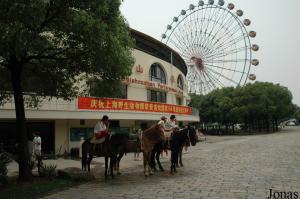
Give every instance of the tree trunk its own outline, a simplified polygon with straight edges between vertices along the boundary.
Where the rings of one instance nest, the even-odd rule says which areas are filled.
[[[18,145],[17,152],[18,150],[19,175],[19,180],[22,181],[28,181],[30,180],[32,176],[31,171],[29,167],[29,157],[28,140],[26,130],[26,123],[24,106],[24,102],[21,83],[21,78],[22,66],[18,65],[19,64],[14,64],[11,68],[11,78],[14,95],[15,106],[16,118],[17,139]]]
[[[278,130],[278,120],[276,116],[275,121],[275,128],[277,132]]]

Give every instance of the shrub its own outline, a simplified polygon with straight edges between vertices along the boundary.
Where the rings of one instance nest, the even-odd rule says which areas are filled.
[[[0,156],[0,184],[5,184],[7,181],[7,166],[10,161],[11,163],[11,158],[9,154],[7,153],[1,153]]]
[[[58,166],[54,165],[48,165],[42,164],[41,167],[41,171],[40,175],[43,177],[55,177],[56,175],[56,167]]]

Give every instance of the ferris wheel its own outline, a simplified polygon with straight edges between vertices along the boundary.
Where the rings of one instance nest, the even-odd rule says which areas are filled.
[[[169,46],[179,53],[183,58],[188,67],[188,71],[186,76],[188,89],[189,93],[206,94],[215,89],[230,86],[242,86],[249,80],[256,80],[256,74],[250,74],[251,67],[259,65],[259,60],[252,58],[253,52],[259,50],[258,44],[251,44],[251,38],[256,37],[256,32],[252,30],[248,32],[247,28],[251,23],[251,19],[242,19],[243,11],[239,9],[235,10],[235,6],[232,2],[225,6],[225,2],[221,0],[216,3],[212,0],[210,0],[206,3],[200,0],[197,5],[190,4],[188,9],[183,9],[178,16],[174,17],[171,23],[167,27],[166,31],[162,35],[162,42]]]

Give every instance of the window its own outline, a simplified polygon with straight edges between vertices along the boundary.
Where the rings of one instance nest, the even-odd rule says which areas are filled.
[[[149,76],[150,81],[152,81],[160,83],[166,84],[166,78],[165,73],[163,69],[158,63],[155,63],[151,65]]]
[[[80,141],[81,137],[85,138],[83,139],[85,140],[92,137],[94,134],[93,130],[95,129],[93,128],[71,128],[70,131],[70,141]]]
[[[176,104],[178,105],[182,105],[182,98],[178,97],[176,97]]]
[[[120,98],[125,99],[127,99],[128,87],[127,85],[122,85],[121,90],[121,94]]]
[[[166,103],[166,93],[164,92],[152,90],[147,90],[147,100],[150,101],[155,102]]]
[[[184,86],[183,81],[183,79],[181,75],[179,75],[177,79],[177,87],[181,89],[182,91],[183,89],[183,84]]]

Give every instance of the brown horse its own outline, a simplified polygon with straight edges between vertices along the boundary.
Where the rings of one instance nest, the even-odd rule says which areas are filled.
[[[165,140],[165,137],[164,133],[158,124],[155,125],[146,130],[142,133],[141,146],[143,152],[143,156],[144,174],[146,176],[150,175],[148,174],[153,174],[153,172],[151,166],[151,158],[152,152],[154,148],[155,144]],[[148,171],[146,168],[148,165]]]

